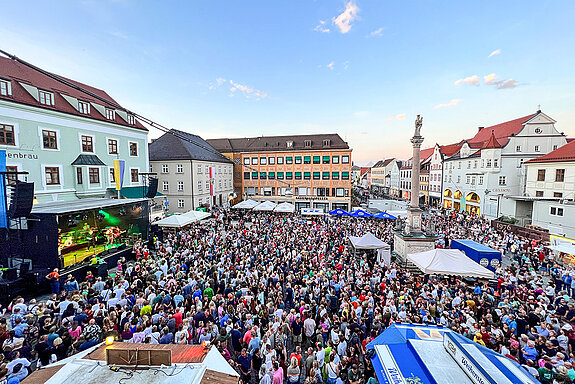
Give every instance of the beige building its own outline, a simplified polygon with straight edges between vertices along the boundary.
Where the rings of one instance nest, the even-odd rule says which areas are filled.
[[[233,183],[233,163],[227,158],[220,154],[199,136],[176,130],[172,130],[149,144],[150,162],[150,169],[158,179],[158,192],[164,194],[169,203],[169,212],[186,212],[200,207],[219,206],[227,206],[234,192]]]

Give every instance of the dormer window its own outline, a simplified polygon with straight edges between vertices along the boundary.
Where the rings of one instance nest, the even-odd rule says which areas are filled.
[[[106,118],[109,120],[115,120],[115,111],[112,109],[106,108],[105,111]]]
[[[78,101],[78,111],[83,114],[89,115],[90,113],[90,104],[86,102],[82,101]]]
[[[327,139],[323,140],[323,147],[330,147],[331,141],[330,139]]]
[[[39,96],[39,102],[42,104],[52,106],[54,105],[54,96],[52,92],[45,91],[41,90],[38,90]]]
[[[311,140],[304,140],[304,145],[306,148],[310,148],[312,144]]]
[[[133,125],[137,124],[136,123],[136,119],[134,115],[130,114],[127,115],[127,120],[128,124]]]
[[[293,141],[287,141],[286,143],[286,147],[289,148],[293,148]]]
[[[8,80],[0,79],[0,95],[6,96],[10,96],[12,95],[11,88],[11,82]]]

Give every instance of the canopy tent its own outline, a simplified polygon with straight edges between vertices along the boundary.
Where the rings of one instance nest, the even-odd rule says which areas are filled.
[[[441,327],[406,324],[393,324],[368,344],[366,348],[374,352],[371,358],[379,383],[396,383],[417,382],[421,384],[435,383],[474,384],[480,383],[533,384],[539,382],[517,363],[449,329]]]
[[[189,217],[193,219],[193,222],[200,221],[211,216],[211,214],[207,212],[201,211],[189,211],[182,215],[188,217]]]
[[[350,216],[355,217],[372,217],[374,216],[370,213],[361,209],[359,209],[350,213]]]
[[[188,225],[195,221],[193,217],[178,214],[174,214],[158,221],[153,224],[163,227],[180,228],[184,226]]]
[[[575,245],[568,243],[560,243],[560,244],[548,246],[551,250],[575,256]]]
[[[373,215],[374,218],[383,219],[388,219],[395,220],[398,218],[386,212],[380,212],[378,213]]]
[[[232,208],[237,209],[252,209],[259,204],[258,202],[250,199],[242,201],[241,202],[233,206]]]
[[[265,201],[261,203],[253,208],[254,211],[273,211],[277,204],[270,201]]]
[[[475,277],[489,279],[494,278],[494,273],[467,257],[462,251],[455,249],[443,249],[440,248],[414,254],[408,254],[407,259],[412,262],[425,274],[452,275],[468,277]]]
[[[391,248],[388,244],[377,238],[371,233],[367,233],[361,237],[349,236],[350,242],[355,251],[360,250],[364,250],[369,249],[377,251],[377,259],[378,263],[385,263],[385,265],[389,266],[391,261]]]
[[[283,213],[294,213],[295,211],[295,205],[292,204],[287,202],[283,202],[279,204],[274,208],[274,212]]]
[[[349,216],[350,214],[350,213],[342,209],[339,208],[331,211],[329,211],[330,216],[331,215],[342,216]]]

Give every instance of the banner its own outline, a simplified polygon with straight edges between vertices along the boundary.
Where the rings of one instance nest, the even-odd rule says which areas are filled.
[[[213,168],[215,167],[209,167],[209,171],[210,187],[210,196],[214,196],[214,172]]]
[[[1,171],[0,178],[0,190],[2,194],[0,198],[0,228],[7,228],[7,214],[6,197],[6,193],[7,193],[5,184],[6,180],[6,175],[2,172],[6,172],[6,150],[0,150],[0,173]]]
[[[116,183],[115,189],[118,191],[122,189],[124,178],[125,161],[123,160],[113,160],[114,168],[114,173],[115,185]]]

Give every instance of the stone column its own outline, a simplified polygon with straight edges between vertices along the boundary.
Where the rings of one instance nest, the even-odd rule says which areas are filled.
[[[415,136],[410,140],[413,145],[412,165],[411,192],[411,208],[419,208],[420,181],[420,149],[424,138],[420,136],[415,138]]]

